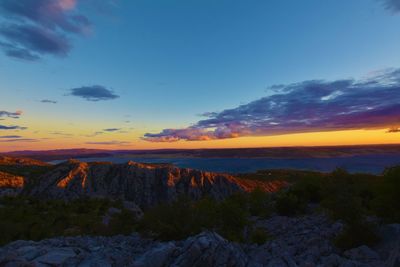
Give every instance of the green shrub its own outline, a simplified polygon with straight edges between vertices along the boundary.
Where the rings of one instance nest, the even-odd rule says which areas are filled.
[[[378,188],[378,196],[374,200],[373,204],[376,214],[384,218],[387,222],[394,223],[400,223],[400,166],[386,169],[383,177],[382,184]]]
[[[102,224],[102,217],[110,207],[114,207],[119,206],[119,203],[103,199],[80,199],[69,202],[54,200],[47,201],[23,197],[5,197],[0,199],[0,227],[1,231],[0,240],[0,245],[19,239],[38,240],[55,236],[94,235],[127,234],[131,232],[134,228],[135,221],[134,217],[129,211],[122,209],[122,213],[114,215],[108,227]]]
[[[268,217],[272,214],[273,210],[271,199],[269,194],[265,192],[264,192],[260,189],[255,189],[255,190],[248,194],[248,207],[250,215],[255,216],[261,217],[262,218],[266,218]]]
[[[290,192],[306,203],[319,203],[322,199],[322,191],[321,193],[323,180],[324,178],[320,177],[317,177],[312,176],[305,178],[304,178],[296,183],[290,188]]]
[[[261,245],[267,242],[270,238],[270,237],[265,229],[260,228],[256,228],[252,230],[250,234],[250,242],[253,243],[260,245]]]
[[[335,245],[341,249],[345,250],[361,246],[362,245],[372,246],[376,244],[380,240],[376,233],[376,230],[373,225],[366,223],[353,223],[347,225],[344,230],[334,241]]]
[[[194,235],[206,229],[216,231],[224,237],[230,240],[243,241],[243,232],[244,228],[248,223],[247,219],[248,215],[246,208],[246,197],[243,195],[234,195],[220,202],[208,198],[195,202],[189,200],[185,198],[181,198],[174,202],[169,204],[163,204],[150,209],[145,213],[143,218],[139,223],[139,229],[142,233],[153,235],[162,240],[170,240],[183,239],[189,236]]]
[[[151,234],[162,240],[182,239],[193,234],[196,234],[201,231],[201,221],[196,221],[196,218],[201,218],[201,210],[194,211],[194,203],[185,197],[180,197],[178,200],[171,203],[167,203],[156,206],[146,211],[142,219],[139,223],[139,230],[146,234]]]
[[[292,193],[288,192],[284,193],[282,193],[277,197],[275,205],[276,212],[280,215],[289,216],[295,216],[295,215],[303,213],[305,210],[305,202]]]

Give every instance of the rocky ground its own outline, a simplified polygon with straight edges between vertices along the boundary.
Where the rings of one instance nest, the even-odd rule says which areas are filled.
[[[205,231],[197,235],[181,241],[161,242],[145,238],[135,233],[129,236],[97,237],[60,237],[37,242],[29,241],[16,241],[0,248],[0,266],[126,266],[149,267],[176,266],[239,266],[258,267],[265,266],[276,267],[315,266],[366,267],[371,266],[378,267],[383,266],[396,267],[400,266],[400,225],[388,225],[381,227],[381,234],[383,242],[375,248],[363,246],[343,252],[335,248],[330,240],[340,233],[343,226],[340,222],[333,222],[323,215],[314,214],[301,217],[292,218],[280,216],[275,216],[269,219],[256,221],[257,226],[266,229],[272,237],[265,244],[261,245],[241,244],[229,242],[214,232]]]

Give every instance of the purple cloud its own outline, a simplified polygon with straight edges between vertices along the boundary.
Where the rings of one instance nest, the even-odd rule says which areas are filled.
[[[0,142],[4,143],[13,142],[39,142],[39,140],[37,139],[25,138],[22,138],[18,139],[14,139],[0,140]]]
[[[6,22],[0,26],[0,36],[4,39],[0,43],[0,48],[2,48],[7,56],[30,61],[34,61],[39,59],[44,55],[48,54],[58,56],[66,56],[70,51],[72,46],[67,35],[82,35],[89,32],[91,25],[88,19],[84,16],[72,12],[77,4],[77,0],[21,0],[17,1],[11,0],[2,0],[0,3],[0,10],[3,17]]]
[[[400,69],[383,72],[367,79],[359,80],[350,79],[333,81],[326,81],[314,80],[281,86],[277,89],[271,90],[273,94],[232,109],[227,109],[220,112],[203,113],[209,118],[196,122],[193,126],[181,129],[165,129],[158,133],[146,133],[142,139],[152,142],[172,142],[180,140],[194,141],[232,138],[244,136],[262,136],[325,131],[384,128],[389,127],[394,127],[400,124]]]
[[[110,100],[115,99],[120,97],[113,92],[113,91],[108,89],[103,86],[99,85],[94,85],[92,86],[85,86],[77,88],[70,89],[70,95],[79,97],[83,98],[88,101],[93,101]]]
[[[21,116],[23,112],[19,110],[15,112],[1,111],[0,112],[0,117],[5,117],[17,119]]]
[[[0,130],[23,130],[27,129],[27,127],[15,126],[17,125],[10,126],[0,125]]]
[[[57,34],[50,30],[43,28],[35,26],[27,25],[22,25],[11,24],[7,25],[3,25],[0,29],[0,34],[8,40],[14,45],[12,49],[6,51],[9,53],[13,51],[18,54],[10,55],[12,56],[19,57],[22,53],[26,53],[26,55],[21,55],[24,57],[28,56],[29,57],[35,58],[35,54],[28,51],[33,51],[39,54],[47,54],[45,53],[61,56],[66,56],[70,50],[71,46],[68,40],[65,36]],[[22,49],[17,47],[15,44],[19,44],[21,46],[25,48]]]
[[[17,139],[22,138],[22,136],[16,135],[8,135],[6,136],[0,136],[0,139]]]
[[[103,129],[103,131],[110,132],[115,132],[121,130],[120,128],[106,128],[108,129]]]

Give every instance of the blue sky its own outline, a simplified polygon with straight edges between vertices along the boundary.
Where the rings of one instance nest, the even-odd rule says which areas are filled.
[[[152,1],[109,1],[102,4],[94,0],[82,0],[62,11],[66,14],[80,14],[90,21],[89,30],[83,33],[61,28],[54,30],[68,38],[71,48],[60,56],[42,51],[38,60],[25,60],[0,54],[0,110],[13,111],[22,110],[29,126],[29,135],[33,136],[35,131],[68,131],[60,128],[58,123],[71,124],[76,123],[87,132],[115,127],[134,132],[124,138],[136,143],[147,132],[157,133],[167,128],[180,129],[195,124],[202,119],[199,115],[208,112],[221,112],[275,93],[269,87],[278,84],[286,85],[307,80],[319,79],[331,81],[353,78],[360,80],[374,72],[399,67],[400,57],[400,16],[397,11],[400,1],[368,0],[311,0],[297,1],[279,0],[263,1],[213,0],[191,1],[184,0]],[[71,90],[94,85],[102,86],[120,97],[103,101],[93,101],[71,94]],[[9,0],[0,0],[3,7],[1,19],[3,25],[15,23],[14,14],[4,8]],[[45,99],[58,102],[53,104],[40,102]],[[54,0],[54,2],[76,2],[64,0]],[[48,123],[39,126],[38,120]],[[3,34],[1,41],[9,41]],[[17,123],[7,120],[8,125]]]

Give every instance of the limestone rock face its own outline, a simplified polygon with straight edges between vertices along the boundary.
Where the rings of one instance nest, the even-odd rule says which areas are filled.
[[[25,180],[24,182],[24,177],[15,175],[0,171],[0,196],[11,195],[16,195],[20,193],[24,186]]]
[[[0,154],[0,165],[7,166],[5,165],[20,166],[49,166],[50,164],[37,160],[28,158],[15,157],[1,156]]]
[[[50,198],[64,199],[68,200],[85,196],[92,197],[105,197],[116,198],[134,202],[141,207],[147,207],[160,203],[176,199],[179,195],[184,194],[193,199],[199,199],[207,195],[217,199],[222,199],[236,192],[242,192],[251,190],[260,185],[251,183],[245,183],[241,180],[230,175],[213,173],[190,169],[183,169],[169,165],[161,165],[145,164],[130,162],[123,164],[101,163],[88,163],[71,160],[68,162],[58,165],[39,179],[39,183],[26,193],[32,196]],[[269,187],[274,191],[279,185]],[[269,186],[265,186],[266,190]]]

